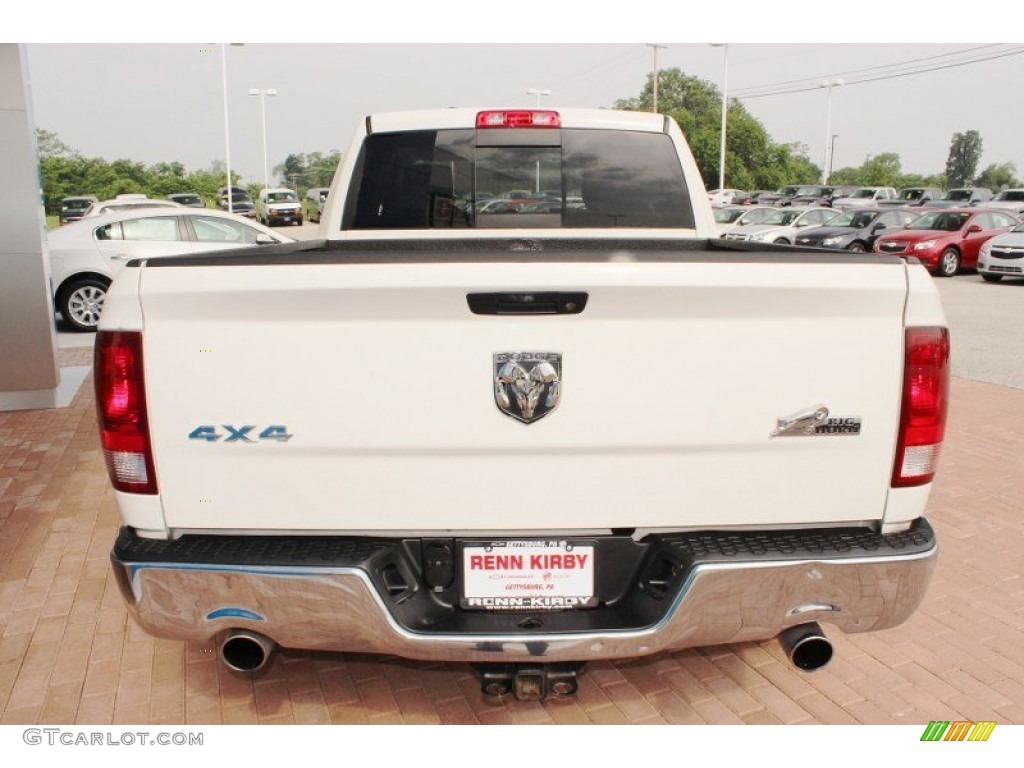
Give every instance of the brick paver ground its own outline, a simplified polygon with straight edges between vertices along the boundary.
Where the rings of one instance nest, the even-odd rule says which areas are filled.
[[[831,665],[810,675],[794,671],[774,641],[664,653],[643,659],[588,664],[576,698],[535,703],[483,699],[473,671],[464,664],[434,664],[377,656],[281,651],[258,677],[229,674],[209,647],[151,638],[130,622],[109,569],[108,554],[119,523],[97,441],[91,375],[69,409],[0,413],[0,724],[200,724],[283,723],[492,724],[733,723],[921,724],[933,720],[987,720],[1024,725],[1024,528],[1021,517],[1024,502],[1024,391],[955,378],[951,419],[929,514],[940,538],[941,556],[923,608],[904,626],[872,634],[850,635],[830,631],[836,653]],[[61,350],[61,365],[89,364],[91,349]]]

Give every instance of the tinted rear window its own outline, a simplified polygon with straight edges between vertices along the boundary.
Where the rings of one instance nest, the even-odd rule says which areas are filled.
[[[682,171],[671,138],[664,134],[576,129],[504,131],[500,134],[468,129],[382,134],[367,136],[349,194],[342,229],[413,229],[631,227],[692,228],[695,224]]]

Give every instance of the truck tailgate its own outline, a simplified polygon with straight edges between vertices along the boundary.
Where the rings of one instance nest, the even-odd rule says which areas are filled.
[[[678,262],[313,264],[143,268],[141,279],[146,377],[155,466],[166,523],[172,529],[363,532],[537,531],[830,524],[882,517],[898,422],[907,280],[903,265],[879,263],[772,263],[767,255],[763,263],[690,259]],[[552,412],[529,425],[507,415],[496,405],[494,354],[506,352],[560,353],[561,400]],[[510,291],[586,292],[586,311],[571,315],[474,315],[467,306],[467,293]],[[773,437],[778,419],[824,404],[833,417],[859,421],[859,432]]]

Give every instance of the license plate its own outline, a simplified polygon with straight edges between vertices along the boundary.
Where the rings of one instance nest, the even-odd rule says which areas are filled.
[[[514,541],[464,542],[462,549],[462,588],[461,607],[473,610],[562,610],[592,607],[597,603],[594,587],[595,549],[593,542],[518,540]]]

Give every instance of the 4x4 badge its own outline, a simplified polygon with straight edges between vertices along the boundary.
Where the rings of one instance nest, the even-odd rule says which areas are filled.
[[[524,423],[531,423],[545,416],[556,408],[560,399],[562,360],[562,353],[544,352],[506,352],[493,354],[494,395],[496,404],[503,413]]]

